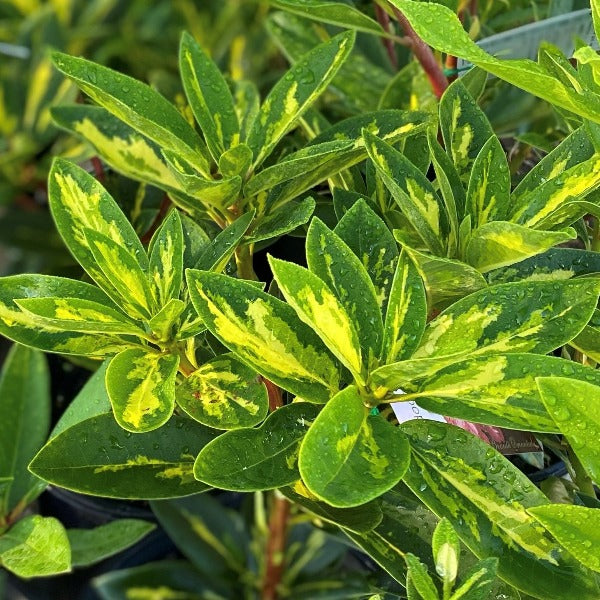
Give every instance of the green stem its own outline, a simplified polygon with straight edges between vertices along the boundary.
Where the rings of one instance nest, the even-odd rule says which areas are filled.
[[[569,444],[566,447],[569,459],[575,475],[574,482],[582,493],[595,499],[596,495],[592,480],[588,474],[577,456]]]
[[[238,277],[242,279],[251,280],[256,280],[258,279],[254,271],[253,264],[253,254],[249,244],[239,246],[236,250],[235,255]]]

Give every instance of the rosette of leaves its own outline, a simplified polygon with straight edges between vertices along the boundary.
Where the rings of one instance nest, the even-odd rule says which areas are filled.
[[[304,147],[274,160],[273,154],[289,131],[296,127],[348,58],[353,47],[355,34],[349,30],[321,43],[302,56],[274,86],[261,104],[255,85],[237,80],[231,87],[209,56],[188,33],[181,38],[179,61],[182,83],[193,119],[186,119],[175,106],[148,85],[92,62],[58,53],[54,54],[54,64],[100,106],[79,105],[54,109],[56,123],[86,139],[108,164],[129,177],[150,183],[167,191],[175,203],[196,218],[210,219],[223,228],[243,214],[255,211],[255,216],[236,256],[241,277],[252,278],[251,252],[255,243],[284,234],[307,222],[314,208],[314,199],[301,197],[307,190],[326,180],[349,181],[348,169],[367,157],[360,131],[365,128],[393,143],[424,130],[426,114],[389,110],[363,114],[326,128]]]
[[[395,236],[415,263],[425,281],[430,303],[441,308],[451,300],[487,286],[486,277],[506,278],[507,268],[530,258],[529,269],[535,268],[537,257],[556,245],[575,239],[579,230],[586,242],[588,235],[581,219],[586,214],[600,215],[596,191],[600,183],[599,167],[600,155],[594,146],[598,130],[593,124],[577,129],[544,158],[511,190],[511,177],[505,153],[487,118],[461,80],[457,80],[444,93],[439,106],[439,120],[445,151],[439,143],[433,130],[428,135],[428,153],[437,178],[432,182],[426,177],[427,159],[420,168],[399,151],[369,133],[364,134],[370,158],[386,192],[374,191],[372,203],[391,221]],[[572,253],[567,250],[555,256],[557,262],[595,261],[593,255]],[[358,196],[339,191],[338,215]]]
[[[27,510],[48,484],[26,470],[29,462],[45,442],[49,432],[51,406],[48,369],[42,352],[21,346],[13,346],[0,374],[0,566],[18,576],[27,578],[53,575],[68,572],[76,567],[88,566],[121,551],[134,544],[155,528],[153,524],[137,519],[120,519],[93,529],[66,529],[55,517],[36,514]]]

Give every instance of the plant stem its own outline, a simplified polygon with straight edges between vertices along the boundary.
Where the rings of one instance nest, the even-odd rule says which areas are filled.
[[[253,258],[251,249],[249,243],[238,247],[235,252],[235,256],[237,268],[237,273],[239,278],[249,280],[258,280],[253,268]]]
[[[390,33],[391,25],[389,16],[382,7],[375,3],[375,13],[378,21],[386,33]],[[393,40],[386,38],[382,38],[382,42],[387,52],[391,64],[395,71],[398,69],[398,61]]]
[[[164,219],[167,214],[171,204],[171,201],[167,194],[165,194],[162,200],[160,205],[159,210],[154,220],[149,228],[146,232],[140,239],[143,244],[148,244],[150,241],[153,235],[160,226]]]
[[[574,482],[582,493],[596,499],[596,494],[592,480],[585,470],[579,459],[569,444],[566,445],[567,454],[575,475]]]
[[[266,566],[261,595],[262,600],[278,600],[278,589],[284,569],[284,562],[288,523],[290,514],[290,504],[286,498],[274,493],[269,522],[268,538],[266,548]]]
[[[431,49],[418,35],[411,25],[407,18],[396,7],[392,7],[396,19],[406,35],[411,41],[411,48],[416,58],[423,68],[429,80],[436,97],[440,98],[445,90],[449,86],[448,80],[444,74],[442,69]]]

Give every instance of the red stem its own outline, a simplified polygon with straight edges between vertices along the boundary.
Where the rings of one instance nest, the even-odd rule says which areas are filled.
[[[449,86],[448,80],[444,74],[431,49],[417,34],[406,17],[396,7],[392,7],[396,18],[403,30],[405,34],[411,41],[412,50],[415,56],[423,68],[429,80],[436,97],[440,98],[445,90]]]
[[[383,8],[377,4],[375,4],[375,13],[378,21],[386,33],[391,33],[391,24],[389,16]],[[395,71],[398,69],[398,61],[393,40],[386,38],[381,39],[386,50],[391,64]]]
[[[261,596],[262,600],[276,600],[279,598],[277,589],[281,580],[284,569],[284,565],[285,549],[287,537],[287,527],[290,514],[290,504],[285,498],[274,495],[269,522],[269,536],[267,541],[266,554],[266,567]]]
[[[162,200],[160,205],[159,210],[154,220],[149,228],[146,232],[140,239],[143,244],[148,244],[150,241],[153,235],[160,226],[166,215],[171,204],[171,201],[167,194],[165,194]]]

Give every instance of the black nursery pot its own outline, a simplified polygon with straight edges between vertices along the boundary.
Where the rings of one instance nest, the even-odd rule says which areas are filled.
[[[56,517],[68,528],[92,528],[119,519],[127,518],[142,519],[157,524],[156,528],[133,546],[90,567],[76,569],[71,573],[58,576],[25,580],[9,576],[9,592],[7,598],[11,599],[10,590],[19,592],[28,600],[98,600],[99,598],[90,583],[93,578],[108,572],[137,566],[153,561],[179,556],[173,543],[160,526],[148,505],[141,502],[131,502],[86,496],[58,488],[49,487],[39,499],[39,510],[42,515]]]

